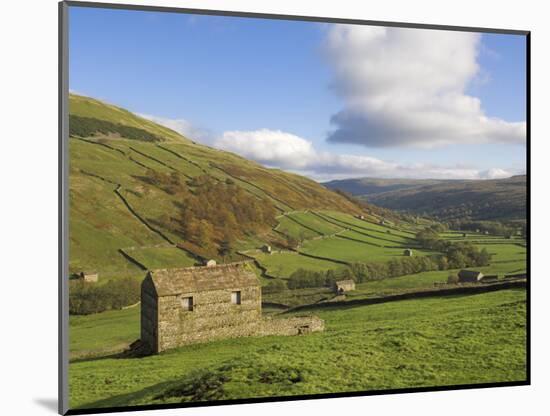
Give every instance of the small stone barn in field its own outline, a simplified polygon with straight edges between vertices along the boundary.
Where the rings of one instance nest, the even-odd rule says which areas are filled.
[[[84,272],[84,271],[79,274],[79,279],[80,279],[86,282],[94,283],[98,282],[99,276],[100,275],[96,272]]]
[[[147,352],[154,353],[189,344],[227,338],[260,335],[295,335],[324,329],[324,322],[317,317],[297,317],[286,319],[262,319],[261,302],[261,287],[256,275],[248,263],[242,262],[205,267],[193,267],[178,269],[166,269],[150,271],[141,286],[141,345]]]
[[[458,274],[459,282],[462,283],[467,283],[478,282],[482,280],[484,276],[482,272],[476,271],[465,270],[461,270]]]
[[[343,294],[343,293],[355,290],[355,283],[353,280],[350,279],[346,280],[336,281],[333,286],[334,291],[338,294]]]
[[[411,249],[405,249],[403,253],[404,256],[411,257],[413,256],[413,250]]]

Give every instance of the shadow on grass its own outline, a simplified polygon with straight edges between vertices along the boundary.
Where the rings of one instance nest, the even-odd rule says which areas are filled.
[[[145,397],[152,397],[159,394],[175,384],[173,380],[156,384],[134,392],[119,395],[89,403],[76,407],[76,409],[92,409],[108,407],[118,407],[147,404],[158,404],[156,403],[140,403],[139,400]]]
[[[105,351],[104,353],[98,352],[97,354],[93,354],[70,358],[69,361],[71,363],[75,363],[90,362],[108,359],[128,359],[143,358],[152,355],[139,350],[133,347],[134,342],[133,344],[129,344],[125,349],[116,351]]]

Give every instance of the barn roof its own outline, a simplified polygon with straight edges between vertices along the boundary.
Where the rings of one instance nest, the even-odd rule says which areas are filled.
[[[460,271],[458,274],[459,277],[469,277],[473,278],[477,277],[483,274],[479,271],[475,271],[467,270],[462,269],[464,270],[460,270]]]
[[[162,269],[150,271],[148,275],[152,282],[156,290],[157,296],[166,296],[184,293],[237,288],[255,286],[259,286],[260,284],[254,272],[247,262],[243,262],[237,263],[225,264],[208,267],[193,267],[174,269]]]

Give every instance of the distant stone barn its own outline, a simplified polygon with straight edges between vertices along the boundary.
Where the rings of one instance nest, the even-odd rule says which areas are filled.
[[[413,256],[413,250],[411,249],[405,249],[403,253],[404,256],[411,257]]]
[[[193,267],[178,269],[165,269],[150,271],[142,283],[141,290],[141,334],[140,343],[145,352],[155,353],[189,344],[243,336],[282,335],[296,335],[323,330],[324,322],[315,316],[294,317],[286,319],[274,319],[262,318],[261,303],[261,289],[259,281],[250,265],[245,262],[205,267]]]
[[[333,286],[335,293],[339,294],[343,294],[343,293],[355,290],[355,283],[353,280],[350,279],[346,280],[336,281]]]
[[[91,283],[95,283],[98,282],[99,278],[99,274],[96,272],[81,272],[79,275],[79,279],[81,279],[83,281]]]
[[[482,280],[484,276],[480,271],[461,270],[458,274],[458,278],[460,283],[473,283],[478,282]]]

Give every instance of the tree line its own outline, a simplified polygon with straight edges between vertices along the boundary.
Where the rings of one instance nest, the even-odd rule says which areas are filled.
[[[497,235],[509,238],[515,235],[519,234],[525,237],[527,232],[526,222],[524,221],[503,222],[497,221],[479,221],[457,220],[447,222],[450,228],[483,233],[487,232],[492,235]]]
[[[153,142],[158,142],[164,139],[146,130],[139,128],[120,124],[94,118],[71,115],[69,117],[69,132],[70,136],[87,137],[93,136],[99,134],[107,135],[108,134],[118,134],[122,137],[130,139]]]
[[[69,314],[84,315],[116,309],[120,309],[125,306],[131,305],[137,303],[140,299],[140,285],[139,281],[133,278],[128,277],[109,281],[101,285],[76,279],[69,281]]]

